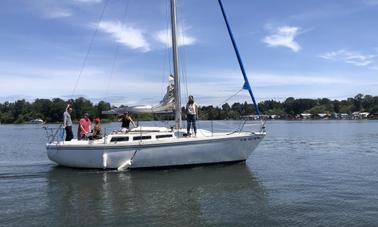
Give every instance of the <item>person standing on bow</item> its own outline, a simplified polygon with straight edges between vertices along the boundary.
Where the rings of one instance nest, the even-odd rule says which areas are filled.
[[[120,120],[122,123],[121,127],[123,132],[124,130],[125,132],[129,131],[130,127],[130,123],[132,123],[133,127],[136,127],[136,125],[133,120],[131,116],[130,116],[128,112],[126,112],[121,116]]]
[[[90,132],[91,126],[91,121],[90,121],[88,113],[86,113],[82,116],[84,117],[80,119],[79,124],[79,129],[78,138],[79,140],[86,139],[86,135]]]
[[[190,131],[191,125],[192,125],[194,132],[195,137],[197,133],[196,123],[196,121],[198,114],[198,106],[194,101],[194,99],[192,95],[190,95],[188,101],[186,105],[187,117],[187,135],[190,136]]]
[[[73,139],[72,124],[71,115],[70,115],[72,112],[72,107],[68,103],[66,110],[63,115],[64,119],[63,120],[63,128],[64,128],[66,132],[66,136],[65,141],[71,141]]]

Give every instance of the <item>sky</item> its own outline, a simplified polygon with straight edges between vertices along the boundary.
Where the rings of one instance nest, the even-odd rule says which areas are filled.
[[[169,0],[0,0],[0,102],[24,99],[32,101],[37,98],[60,98],[67,99],[82,96],[96,102],[104,100],[116,105],[153,104],[158,102],[164,95],[172,65],[169,23]],[[378,95],[378,0],[222,0],[257,101],[274,100],[284,101],[287,97],[343,99],[361,94]],[[182,102],[186,102],[187,95],[193,95],[198,103],[204,105],[219,105],[225,102],[251,102],[247,92],[241,89],[243,80],[217,0],[177,0]]]

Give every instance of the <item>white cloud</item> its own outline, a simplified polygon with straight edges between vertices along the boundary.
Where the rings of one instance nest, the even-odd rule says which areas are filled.
[[[164,44],[169,47],[173,46],[172,45],[172,41],[171,30],[169,29],[163,29],[165,30],[161,30],[156,33],[155,40],[156,40]],[[183,33],[185,32],[180,32],[177,39],[178,40],[178,44],[179,46],[190,45],[194,44],[196,41],[197,40],[193,37],[186,34]]]
[[[374,73],[367,74],[362,77],[357,77],[352,73],[342,72],[324,73],[320,74],[314,73],[299,74],[268,72],[258,72],[251,70],[246,70],[252,72],[249,76],[250,81],[257,99],[284,99],[290,96],[297,97],[349,97],[359,93],[376,95],[378,82]],[[166,79],[163,83],[161,78],[157,78],[156,71],[147,69],[139,69],[135,71],[129,69],[124,72],[116,72],[110,81],[107,71],[98,66],[86,68],[77,87],[75,94],[87,97],[93,101],[105,100],[117,105],[124,104],[130,105],[139,104],[156,104],[166,92],[161,88],[166,86]],[[10,64],[0,62],[0,90],[3,97],[0,101],[24,98],[51,98],[55,97],[70,98],[80,69],[65,67],[51,67],[47,66],[24,65],[20,68],[18,63]],[[188,79],[188,93],[194,95],[201,105],[220,105],[242,87],[243,83],[242,76],[239,71],[219,68],[203,68],[193,71]],[[228,102],[250,101],[248,93],[244,90]],[[184,101],[187,92],[183,88],[182,93]],[[209,75],[205,79],[194,75]]]
[[[250,81],[254,88],[255,87],[288,86],[327,85],[365,85],[373,83],[378,85],[378,81],[365,80],[359,79],[353,79],[353,76],[344,74],[341,76],[335,73],[319,74],[307,73],[309,74],[289,74],[270,72],[254,72],[253,70],[249,70],[253,72],[249,76]],[[243,80],[242,76],[239,71],[215,70],[211,70],[211,72],[196,72],[196,74],[201,75],[217,75],[216,81],[209,82],[205,82],[214,84],[214,89],[218,85],[222,87],[222,90],[227,90],[226,87],[230,87],[234,90],[241,87],[243,84]],[[199,84],[204,83],[203,81],[197,83]]]
[[[73,11],[67,2],[63,1],[42,0],[38,0],[40,1],[25,1],[25,4],[26,2],[28,8],[34,12],[38,12],[39,15],[45,18],[52,19],[56,19],[69,17],[73,15]]]
[[[334,75],[297,75],[293,74],[289,75],[285,74],[263,73],[258,73],[251,76],[254,78],[254,83],[258,86],[262,87],[273,86],[305,86],[330,85],[328,86],[335,85],[355,85],[359,84],[364,85],[367,83],[366,81],[349,79],[342,78]],[[371,81],[367,82],[370,83]]]
[[[336,51],[328,52],[319,56],[320,57],[324,59],[343,62],[350,64],[352,64],[358,66],[366,66],[371,64],[374,63],[374,58],[378,55],[364,55],[357,52],[344,50],[342,50],[344,49]]]
[[[32,66],[13,70],[9,72],[0,71],[0,87],[3,97],[8,97],[9,100],[15,100],[11,97],[34,99],[32,98],[50,98],[59,97],[70,98],[78,75],[78,69],[40,68]],[[122,73],[122,75],[114,75],[114,78],[122,78],[115,83],[111,83],[111,91],[105,99],[109,101],[109,97],[116,96],[123,97],[127,96],[129,98],[116,101],[122,104],[131,104],[131,102],[137,102],[146,97],[155,97],[157,103],[161,97],[161,81],[146,81],[138,77],[133,73]],[[106,73],[100,69],[94,68],[87,68],[81,78],[75,92],[74,97],[81,96],[85,96],[91,99],[98,98],[102,100],[107,93],[105,85],[109,82],[109,78],[105,77]],[[88,78],[90,78],[90,86],[88,86]],[[112,99],[113,103],[117,100]],[[28,86],[24,87],[26,83]],[[66,81],[72,81],[69,83]]]
[[[265,37],[262,41],[272,47],[276,47],[280,46],[290,48],[292,51],[297,52],[301,50],[301,46],[294,40],[296,36],[297,36],[300,29],[300,28],[296,27],[284,26],[276,29],[275,33]]]
[[[74,15],[77,8],[81,4],[85,7],[92,4],[97,4],[103,2],[103,0],[62,0],[58,1],[54,0],[40,0],[36,1],[26,1],[31,7],[33,11],[39,11],[41,16],[51,19],[56,19],[70,17]]]
[[[72,12],[70,10],[66,9],[52,9],[48,11],[46,11],[46,15],[44,15],[48,18],[54,19],[57,18],[63,18],[72,16]]]
[[[130,48],[133,49],[139,49],[143,51],[143,52],[147,52],[150,51],[150,46],[148,42],[147,42],[145,38],[142,30],[138,29],[126,24],[124,24],[118,21],[119,22],[107,21],[102,21],[99,25],[99,29],[104,32],[109,34],[118,42],[125,45]]]
[[[291,96],[296,97],[309,97],[313,98],[326,97],[338,97],[360,93],[369,94],[376,94],[376,89],[378,82],[373,76],[366,76],[363,78],[356,78],[353,74],[343,73],[323,73],[319,74],[313,73],[299,74],[267,72],[258,72],[251,70],[246,70],[254,73],[249,74],[249,79],[256,97],[260,102],[263,99],[284,99]],[[208,70],[196,72],[197,75],[218,75],[211,78],[213,81],[206,82],[192,79],[193,83],[188,84],[189,93],[195,96],[201,104],[220,104],[236,93],[243,86],[243,80],[240,72],[236,71],[221,70],[217,69],[213,70]],[[243,90],[229,102],[234,102],[242,100],[251,101],[248,92]]]

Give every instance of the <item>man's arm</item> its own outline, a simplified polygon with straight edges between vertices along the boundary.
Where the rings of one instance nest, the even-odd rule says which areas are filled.
[[[135,123],[131,117],[129,115],[129,119],[131,123],[132,123],[134,127],[137,127]]]
[[[66,113],[62,114],[64,115],[63,126],[63,128],[66,128],[67,124],[67,118]]]

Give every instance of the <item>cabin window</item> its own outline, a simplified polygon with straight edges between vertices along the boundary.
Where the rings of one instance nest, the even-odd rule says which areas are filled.
[[[165,134],[163,135],[156,135],[156,139],[165,138],[169,138],[173,136],[172,134]]]
[[[111,142],[118,142],[125,141],[129,141],[129,137],[112,137],[111,140]]]
[[[146,140],[151,139],[151,136],[137,136],[133,137],[134,142],[136,140]]]

